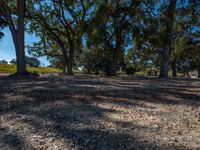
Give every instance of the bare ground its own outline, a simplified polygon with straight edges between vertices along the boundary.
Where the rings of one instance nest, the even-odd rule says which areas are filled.
[[[37,78],[10,78],[1,76],[0,79],[0,150],[19,150],[23,149],[28,150],[36,149],[47,150],[62,150],[81,149],[85,150],[130,149],[164,149],[168,150],[175,149],[185,150],[194,149],[200,149],[200,80],[190,79],[170,79],[166,80],[153,78],[137,77],[115,77],[111,78],[90,76],[79,76],[69,77],[53,76]]]

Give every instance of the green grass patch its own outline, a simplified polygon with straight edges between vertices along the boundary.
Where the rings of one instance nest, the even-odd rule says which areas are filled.
[[[0,73],[15,73],[16,71],[16,66],[15,65],[1,64],[0,65]]]
[[[62,70],[55,68],[41,67],[27,67],[27,70],[30,72],[44,73],[61,73],[62,71]]]
[[[40,74],[57,73],[62,73],[62,70],[60,69],[55,68],[43,67],[27,67],[27,70],[30,72],[35,72]],[[0,73],[15,73],[16,71],[16,66],[14,65],[4,64],[0,64]],[[144,70],[142,71],[136,72],[135,75],[142,76],[146,75],[146,72],[148,71]],[[84,72],[79,70],[73,70],[74,74],[84,74]],[[121,71],[119,71],[118,74],[120,75],[124,75],[125,73]],[[169,71],[169,77],[172,77],[172,73],[173,72]],[[178,78],[179,77],[183,75],[184,74],[178,73],[177,74]]]
[[[30,72],[45,73],[60,73],[63,71],[61,70],[56,68],[40,67],[27,67],[27,70]],[[16,71],[16,66],[14,65],[4,64],[0,64],[0,73],[15,73]]]

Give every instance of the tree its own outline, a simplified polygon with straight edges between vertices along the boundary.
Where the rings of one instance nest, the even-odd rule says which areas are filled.
[[[176,19],[174,27],[174,34],[173,39],[174,39],[172,43],[171,50],[170,61],[172,72],[173,77],[177,77],[177,69],[185,74],[189,74],[189,71],[196,70],[197,70],[199,62],[197,61],[199,56],[198,52],[199,34],[199,30],[197,30],[199,26],[199,22],[198,17],[200,14],[200,2],[196,1],[188,1],[177,6],[176,15]]]
[[[13,58],[10,62],[11,65],[16,65],[16,59]]]
[[[54,0],[47,3],[43,1],[33,1],[33,5],[32,3],[31,6],[37,6],[29,10],[31,21],[31,30],[36,33],[36,35],[40,36],[43,41],[40,42],[44,47],[48,46],[52,50],[52,46],[56,43],[57,49],[53,49],[54,53],[50,53],[53,51],[47,51],[47,48],[44,54],[54,57],[63,57],[63,64],[64,72],[69,74],[73,74],[74,56],[76,51],[80,49],[82,44],[81,33],[82,35],[81,28],[84,21],[87,17],[87,13],[90,8],[90,3],[82,0],[69,1],[59,0]]]
[[[128,44],[130,48],[126,51],[125,56],[124,67],[129,67],[131,66],[137,70],[135,71],[146,71],[149,69],[154,68],[158,68],[160,65],[160,61],[163,42],[163,29],[164,23],[163,14],[165,14],[165,11],[166,5],[162,0],[161,2],[157,1],[147,1],[143,0],[145,1],[139,1],[140,5],[139,6],[135,8],[136,13],[132,12],[131,14],[130,12],[130,18],[129,20],[131,28],[130,32],[132,37],[131,38]]]
[[[173,34],[173,30],[174,16],[176,8],[176,2],[178,1],[174,0],[170,0],[169,11],[168,9],[167,19],[166,17],[167,21],[165,34],[164,43],[164,44],[162,56],[162,62],[160,70],[160,76],[158,77],[163,78],[168,78],[168,74],[169,60],[170,56],[171,42]]]
[[[40,66],[40,62],[37,58],[33,57],[30,57],[26,56],[26,64],[32,67],[39,67]]]
[[[120,67],[120,65],[123,61],[123,57],[126,45],[128,42],[129,38],[129,30],[130,25],[128,21],[130,16],[128,15],[131,13],[135,13],[136,9],[140,3],[139,1],[123,1],[125,0],[119,1],[111,0],[109,1],[98,1],[95,3],[94,12],[89,23],[89,29],[87,33],[87,41],[89,48],[93,48],[95,47],[101,49],[102,49],[102,53],[104,56],[104,70],[106,70],[107,75],[115,76]]]
[[[79,64],[81,68],[82,66],[85,72],[86,70],[86,73],[91,74],[92,72],[96,72],[94,73],[99,74],[99,71],[105,71],[104,68],[106,61],[105,57],[104,57],[102,52],[103,50],[98,47],[93,47],[89,49],[90,48],[85,47],[83,50]]]
[[[4,60],[0,60],[0,64],[8,64],[8,62],[7,61],[3,59]]]
[[[69,74],[73,74],[73,67],[83,66],[88,73],[102,71],[109,75],[115,76],[118,70],[127,68],[129,73],[140,70],[145,70],[152,67],[160,67],[160,77],[168,78],[168,70],[170,65],[174,77],[177,76],[177,71],[185,70],[186,74],[188,70],[199,70],[199,50],[198,46],[199,36],[199,1],[190,0],[185,2],[174,0],[165,1],[133,0],[113,0],[97,1],[75,0],[71,1],[59,0],[31,0],[26,3],[29,8],[26,13],[27,21],[27,31],[39,37],[39,41],[28,47],[30,54],[34,57],[43,56],[47,56],[51,63],[56,67],[63,68],[63,72]],[[24,29],[25,7],[25,0],[21,1],[13,0],[8,1],[2,0],[0,3],[0,21],[7,22],[9,25],[15,45],[17,57],[17,66],[20,67],[24,59]],[[37,62],[31,58],[31,62]],[[37,65],[30,63],[29,65],[38,66]]]
[[[9,26],[12,36],[15,48],[16,53],[17,67],[17,74],[25,74],[27,73],[26,68],[25,59],[24,40],[24,23],[26,8],[25,0],[17,0],[17,1],[16,5],[14,1],[9,1],[1,0],[0,3],[0,12],[2,13],[2,17],[5,19]],[[14,16],[13,18],[14,13],[17,17],[17,24],[16,22]],[[15,5],[17,10],[16,12],[14,7],[13,9],[13,5]]]

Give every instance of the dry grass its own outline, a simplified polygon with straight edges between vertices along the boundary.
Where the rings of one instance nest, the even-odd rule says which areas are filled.
[[[45,73],[60,73],[63,71],[61,70],[56,68],[40,67],[27,67],[27,70],[30,72]],[[0,73],[15,73],[16,71],[16,66],[14,65],[4,64],[0,64]]]

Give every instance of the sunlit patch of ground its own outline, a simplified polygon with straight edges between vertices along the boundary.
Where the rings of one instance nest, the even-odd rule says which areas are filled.
[[[0,149],[12,150],[19,149],[53,149],[57,150],[62,149],[100,149],[104,150],[111,149],[186,149],[200,149],[200,80],[194,79],[187,80],[185,79],[163,79],[139,77],[108,77],[85,76],[73,76],[67,77],[61,76],[57,76],[37,78],[12,78],[0,77]]]

